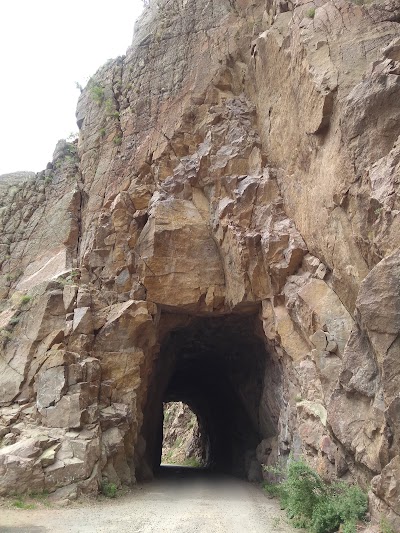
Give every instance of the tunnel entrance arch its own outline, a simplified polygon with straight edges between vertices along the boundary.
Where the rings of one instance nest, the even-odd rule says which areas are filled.
[[[163,402],[185,402],[197,415],[206,443],[206,464],[210,469],[247,478],[261,477],[261,468],[256,459],[256,449],[261,441],[276,435],[279,416],[279,394],[281,374],[278,363],[267,350],[258,311],[244,314],[232,314],[220,316],[193,316],[165,313],[160,320],[160,349],[150,379],[146,403],[144,407],[142,433],[145,443],[145,452],[137,463],[138,478],[148,476],[149,472],[156,474],[160,465],[163,436]]]

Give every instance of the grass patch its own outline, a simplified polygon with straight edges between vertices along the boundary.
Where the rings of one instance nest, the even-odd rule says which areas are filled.
[[[115,498],[117,494],[117,486],[113,483],[108,483],[110,482],[104,480],[101,485],[101,486],[100,490],[103,495],[109,498]]]
[[[47,500],[49,493],[47,490],[40,492],[34,492],[27,494],[23,495],[17,493],[13,495],[14,500],[11,503],[12,506],[18,509],[27,510],[36,509],[37,506],[36,503],[40,506],[44,505],[45,507],[49,507],[49,503]]]
[[[380,522],[380,527],[381,533],[395,533],[395,531],[393,527],[391,526],[386,517],[382,516]]]
[[[34,509],[37,507],[33,504],[29,504],[25,502],[21,499],[18,499],[12,502],[12,504],[13,507],[20,509],[28,510],[29,509]]]
[[[45,500],[47,499],[49,495],[49,491],[47,490],[45,490],[41,492],[33,492],[29,494],[29,497],[36,500]]]
[[[57,282],[61,284],[63,286],[70,285],[78,283],[80,274],[79,270],[75,269],[70,272],[66,275],[61,275],[57,278]]]
[[[182,466],[186,466],[195,468],[199,468],[203,465],[194,457],[190,457],[184,459],[181,464]]]
[[[282,505],[295,527],[304,528],[313,533],[333,533],[339,530],[343,533],[356,533],[357,522],[365,517],[368,505],[366,494],[358,487],[349,485],[343,482],[327,483],[315,472],[301,460],[297,461],[291,460],[288,464],[284,480],[275,484],[265,484],[264,488],[270,496],[279,497]],[[272,473],[276,476],[278,470],[274,469]]]
[[[107,116],[109,116],[113,118],[119,119],[120,115],[119,111],[116,108],[114,103],[111,99],[107,99],[105,102],[105,109]]]

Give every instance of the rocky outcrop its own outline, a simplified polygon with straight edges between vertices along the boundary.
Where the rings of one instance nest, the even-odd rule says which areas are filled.
[[[1,304],[0,451],[1,493],[26,490],[28,481],[52,491],[62,488],[73,495],[96,489],[102,476],[118,485],[151,475],[161,455],[163,400],[195,402],[210,438],[210,462],[257,480],[261,463],[270,464],[301,452],[325,477],[345,477],[370,488],[371,510],[388,514],[396,528],[398,524],[399,391],[398,344],[399,323],[398,210],[397,203],[400,69],[399,42],[400,6],[396,0],[363,3],[344,0],[310,2],[163,0],[148,3],[126,55],[103,65],[82,93],[77,110],[79,143],[58,143],[53,162],[43,174],[1,177],[2,227],[1,262]],[[229,461],[221,428],[232,437]]]
[[[205,443],[202,437],[198,421],[196,416],[187,405],[180,402],[165,403],[163,412],[164,416],[163,427],[163,444],[161,460],[162,464],[173,464],[196,467],[205,466],[206,456]]]

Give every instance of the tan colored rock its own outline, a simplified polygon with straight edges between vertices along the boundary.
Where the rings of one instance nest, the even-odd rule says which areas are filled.
[[[324,394],[325,401],[328,402],[332,393],[337,386],[342,367],[342,362],[340,358],[327,351],[312,350],[311,355],[316,364],[318,370],[318,374]]]
[[[221,286],[224,282],[224,276],[219,254],[215,243],[205,222],[196,208],[191,202],[180,200],[156,202],[153,207],[149,221],[143,231],[138,243],[137,250],[143,283],[147,290],[147,296],[149,300],[166,305],[176,305],[187,306],[197,304],[210,285]],[[200,272],[196,267],[199,257],[207,264],[207,269]]]
[[[53,488],[56,487],[66,485],[84,476],[85,470],[85,463],[78,458],[72,457],[63,461],[57,460],[45,469],[45,486]]]
[[[344,353],[342,372],[340,379],[341,386],[348,392],[358,392],[367,397],[373,398],[379,389],[379,378],[377,364],[370,343],[366,334],[356,327],[352,332]]]
[[[372,533],[379,532],[381,523],[383,516],[386,520],[386,523],[396,531],[400,526],[400,522],[399,515],[392,510],[383,500],[379,498],[371,491],[368,493],[369,507],[373,520],[373,525],[376,525],[376,530],[372,529]]]
[[[113,427],[118,426],[123,426],[125,431],[128,429],[131,416],[130,410],[126,404],[113,403],[113,404],[105,408],[101,409],[100,414],[100,421],[102,429],[106,430]]]
[[[83,424],[84,409],[83,407],[80,393],[76,393],[69,395],[64,395],[56,405],[42,410],[43,424],[50,427],[61,428],[81,428]]]
[[[44,285],[29,303],[29,307],[18,318],[18,322],[13,328],[13,333],[8,333],[6,342],[2,349],[3,355],[0,359],[0,382],[1,402],[9,402],[16,398],[28,373],[29,366],[36,352],[41,350],[40,343],[44,342],[48,347],[48,336],[57,331],[53,340],[58,338],[59,330],[64,327],[65,313],[61,291],[55,290],[46,291],[46,285]]]
[[[380,472],[387,460],[388,452],[388,444],[385,434],[385,428],[386,426],[384,413],[380,404],[376,401],[376,405],[372,404],[368,398],[346,395],[339,389],[334,392],[329,403],[329,422],[335,435],[345,447],[352,451],[357,462],[364,464],[371,472],[376,473]]]
[[[62,365],[47,369],[43,372],[39,372],[37,375],[36,387],[37,391],[37,407],[40,409],[53,405],[59,401],[65,390],[67,384],[66,381],[65,369]]]
[[[57,449],[59,448],[59,445],[55,445],[49,448],[48,448],[39,456],[39,460],[42,466],[42,467],[46,467],[54,463],[55,461]]]
[[[313,402],[322,403],[324,396],[322,385],[318,377],[317,367],[314,361],[310,359],[301,360],[296,369],[299,376],[300,391],[295,399],[299,401],[305,400]]]
[[[357,307],[362,327],[366,329],[377,359],[378,364],[383,374],[383,384],[386,401],[390,402],[397,394],[400,386],[400,364],[398,354],[400,326],[400,318],[399,299],[395,296],[400,278],[400,259],[399,252],[395,252],[376,266],[366,278],[361,288],[357,301]]]
[[[397,452],[400,448],[400,395],[398,395],[389,405],[386,411],[387,421],[389,427],[392,435],[393,440],[392,444],[393,450]]]
[[[76,307],[79,308],[91,307],[92,300],[91,297],[90,291],[84,288],[80,287],[78,290],[76,300]]]
[[[91,312],[90,307],[83,307],[74,309],[74,316],[72,330],[74,333],[87,335],[92,333],[93,329],[92,313]]]
[[[44,487],[44,475],[40,463],[37,463],[34,459],[26,458],[22,458],[18,456],[10,455],[0,455],[0,472],[1,476],[0,491],[0,495],[5,495],[10,493],[10,488],[11,486],[13,491],[23,494],[34,491],[43,491]]]
[[[327,338],[325,332],[321,330],[317,330],[310,338],[310,340],[317,350],[323,351],[327,349]]]
[[[337,345],[336,341],[332,340],[328,340],[327,346],[326,347],[326,351],[332,353],[336,352],[338,346]]]
[[[300,289],[299,296],[306,306],[308,307],[309,311],[315,314],[319,325],[333,336],[338,346],[339,353],[342,354],[351,332],[354,323],[351,316],[335,293],[323,280],[311,279],[305,286]]]
[[[61,249],[52,251],[29,265],[25,271],[23,276],[16,288],[18,290],[29,290],[42,283],[56,278],[61,275],[66,273],[69,271],[69,267],[67,259],[67,251],[66,247]]]
[[[105,325],[101,329],[96,338],[96,345],[97,349],[113,352],[128,350],[135,346],[151,345],[154,334],[154,326],[152,318],[149,312],[149,306],[146,302],[129,300],[120,304],[116,304],[110,308]]]
[[[383,469],[380,475],[374,478],[371,483],[372,490],[375,494],[387,503],[396,514],[400,515],[400,457],[398,455],[389,462]]]
[[[75,285],[66,285],[63,290],[63,296],[65,311],[66,313],[70,313],[73,311],[76,298],[78,289],[79,288]]]
[[[0,490],[0,494],[5,495],[9,490],[12,483],[14,492],[23,494],[24,493],[35,491],[42,491],[44,487],[44,477],[40,462],[36,459],[41,456],[42,450],[50,440],[44,436],[40,438],[32,438],[22,439],[14,444],[1,448],[0,453],[0,471],[1,475]]]
[[[276,331],[279,336],[282,346],[288,354],[294,361],[298,361],[304,359],[307,355],[309,351],[309,347],[304,339],[298,333],[292,320],[291,319],[287,309],[283,306],[278,306],[274,308],[276,327]]]
[[[327,413],[325,408],[321,403],[311,402],[307,400],[302,400],[296,404],[299,410],[303,410],[310,416],[320,421],[320,422],[325,428],[327,420]]]

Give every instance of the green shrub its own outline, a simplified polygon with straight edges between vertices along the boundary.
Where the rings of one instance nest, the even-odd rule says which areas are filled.
[[[188,457],[190,458],[186,458],[180,463],[182,466],[186,466],[194,468],[200,468],[202,465],[198,459],[194,457]]]
[[[113,101],[111,99],[107,99],[105,102],[105,110],[107,115],[111,115],[115,109]]]
[[[50,494],[48,490],[44,490],[41,492],[33,492],[29,493],[28,497],[34,499],[39,500],[43,500],[48,498],[49,494]]]
[[[121,145],[122,141],[122,137],[118,135],[116,135],[113,139],[114,144],[117,146]]]
[[[80,271],[76,269],[74,269],[67,274],[59,275],[61,276],[57,278],[57,282],[61,284],[62,286],[71,285],[77,283],[78,283],[79,279]]]
[[[93,100],[99,105],[103,104],[104,98],[104,89],[99,85],[92,85],[90,88],[90,93]]]
[[[117,486],[113,483],[108,483],[110,482],[104,480],[101,485],[101,493],[105,496],[109,498],[115,498],[117,493]]]
[[[0,341],[1,339],[4,343],[5,342],[11,338],[11,332],[9,331],[5,328],[0,328]]]
[[[308,17],[312,19],[316,16],[315,15],[316,9],[314,8],[310,8],[307,12],[307,17]]]
[[[283,490],[283,484],[279,483],[276,483],[264,482],[263,487],[264,490],[269,496],[278,498],[282,500],[284,497]]]
[[[297,461],[292,460],[288,464],[285,480],[275,485],[269,484],[263,488],[271,495],[279,497],[284,508],[296,527],[303,527],[314,533],[333,533],[341,527],[342,533],[355,533],[357,521],[363,518],[367,511],[367,497],[358,487],[339,482],[328,484],[315,472],[301,460]]]
[[[30,295],[24,295],[21,299],[21,305],[22,305],[26,304],[30,302],[32,298]]]

